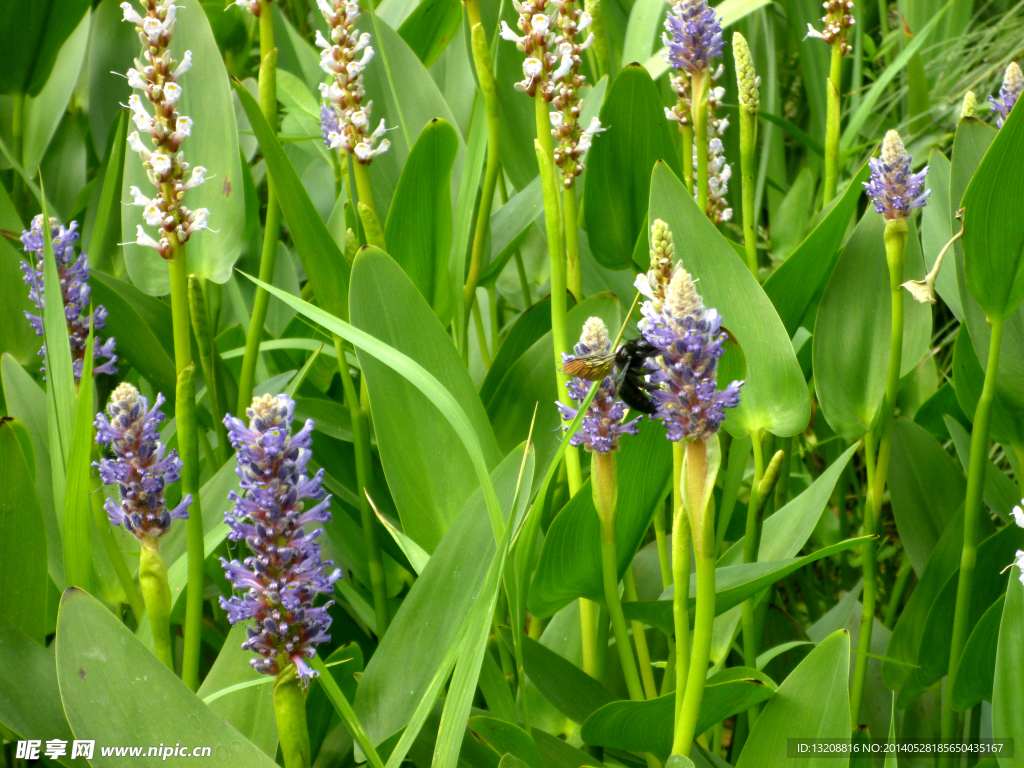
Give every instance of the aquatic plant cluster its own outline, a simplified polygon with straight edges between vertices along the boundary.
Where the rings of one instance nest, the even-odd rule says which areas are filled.
[[[0,607],[0,751],[10,765],[90,762],[144,743],[177,760],[202,732],[205,755],[248,767],[491,768],[501,765],[784,768],[791,742],[944,744],[935,768],[1014,763],[1007,748],[1024,740],[1024,389],[1020,387],[1024,154],[1022,6],[824,2],[821,8],[686,0],[661,5],[580,0],[425,2],[222,0],[12,3],[0,76]]]

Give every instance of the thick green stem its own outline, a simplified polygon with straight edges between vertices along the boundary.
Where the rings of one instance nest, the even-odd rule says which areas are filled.
[[[696,189],[697,201],[701,211],[707,212],[708,182],[708,141],[707,134],[708,112],[708,92],[710,77],[704,71],[698,71],[693,73],[691,81],[691,121],[693,125],[694,137],[694,144],[696,151],[697,170]]]
[[[373,199],[372,188],[369,175],[369,166],[365,163],[353,160],[353,172],[359,207],[364,208],[371,213],[377,229],[379,229],[379,221],[377,217]],[[383,248],[383,243],[374,242],[377,238],[371,239],[369,230],[366,235],[368,243]],[[364,225],[366,226],[364,211],[360,211]]]
[[[742,212],[745,256],[747,265],[754,277],[760,282],[758,269],[756,235],[756,214],[754,204],[755,193],[754,168],[754,158],[756,146],[757,114],[741,106],[739,112],[740,134],[740,156],[742,191]]]
[[[228,460],[226,428],[223,423],[224,413],[223,392],[220,387],[220,382],[216,372],[216,345],[210,329],[210,324],[201,282],[195,275],[189,275],[189,304],[193,330],[198,344],[200,361],[206,384],[208,400],[218,444],[214,453],[215,463],[214,472]]]
[[[675,713],[674,722],[679,722],[688,675],[690,658],[689,618],[688,611],[690,572],[690,551],[691,531],[682,494],[682,473],[684,448],[676,442],[673,446],[673,495],[672,560],[674,638],[676,646],[675,663]]]
[[[825,147],[825,174],[823,192],[823,207],[829,203],[836,195],[838,180],[840,128],[840,112],[841,106],[840,97],[842,56],[841,51],[842,41],[837,39],[832,46],[830,75],[826,84],[827,92],[827,109]]]
[[[616,528],[618,487],[615,457],[612,452],[602,453],[595,451],[592,455],[592,485],[594,505],[600,519],[602,532],[601,543],[603,586],[606,606],[608,610],[624,677],[630,697],[633,701],[644,701],[645,695],[639,677],[619,596],[619,581],[617,573],[617,553]]]
[[[652,699],[658,697],[658,691],[654,677],[653,668],[643,622],[631,619],[630,623],[636,648],[640,674],[646,699]],[[626,599],[633,602],[637,601],[637,594],[632,570],[632,566],[628,566],[623,577],[623,592]]]
[[[760,430],[755,429],[751,433],[754,464],[754,476],[751,485],[744,539],[743,563],[756,563],[760,535],[762,502],[760,487],[764,472],[764,464]],[[755,617],[756,597],[751,597],[744,601],[741,609],[743,633],[743,652],[745,665],[756,669],[756,661],[760,644],[757,634]],[[749,723],[752,728],[760,710],[756,705],[748,710]]]
[[[200,501],[198,430],[195,401],[194,363],[192,357],[190,333],[190,315],[188,299],[188,272],[185,248],[173,240],[169,264],[173,334],[177,379],[175,406],[179,455],[182,462],[182,492],[192,497],[186,528],[188,575],[187,584],[182,675],[183,682],[193,691],[198,689],[201,641],[205,554],[203,522]]]
[[[570,186],[563,191],[563,207],[565,222],[566,264],[568,289],[579,303],[583,298],[582,275],[579,253],[577,209],[577,200],[575,186]]]
[[[478,342],[482,363],[485,371],[489,370],[492,362],[491,355],[487,345],[486,330],[482,318],[481,310],[478,302],[471,303],[474,326],[477,334]]]
[[[680,150],[684,181],[687,191],[692,195],[694,190],[693,167],[693,148],[694,134],[692,125],[685,125],[680,128],[681,136],[681,148]]]
[[[273,7],[271,0],[260,0],[260,47],[261,65],[259,71],[259,98],[261,110],[269,125],[276,131],[277,122],[276,51],[274,46]],[[257,286],[255,294],[239,380],[237,414],[243,414],[251,402],[254,383],[255,371],[270,298],[266,290]],[[267,179],[268,191],[266,216],[259,274],[260,280],[271,285],[274,279],[281,219],[280,208],[274,183],[268,173]]]
[[[667,589],[673,582],[672,568],[666,531],[664,500],[661,500],[653,521],[662,579],[662,588]],[[674,634],[667,637],[667,660],[660,693],[663,695],[675,689],[675,673],[676,653],[675,639]]]
[[[170,626],[171,596],[166,565],[159,551],[159,543],[157,539],[147,537],[141,541],[139,576],[139,582],[146,611],[148,615],[157,657],[170,669],[174,671],[174,652]]]
[[[389,611],[387,601],[387,589],[383,561],[378,536],[377,523],[367,493],[372,481],[372,466],[368,418],[366,412],[361,405],[345,358],[343,340],[335,334],[334,339],[340,377],[352,424],[359,503],[360,518],[373,598],[378,640],[383,637],[389,624]]]
[[[279,741],[285,768],[308,768],[311,764],[311,751],[305,709],[305,696],[294,664],[289,664],[278,675],[274,684],[274,709]]]
[[[982,392],[974,415],[969,462],[968,479],[964,511],[964,534],[950,651],[949,668],[944,694],[941,727],[941,739],[954,739],[957,727],[957,714],[952,705],[951,694],[954,679],[967,638],[972,628],[970,624],[970,611],[978,549],[981,538],[980,522],[984,513],[983,493],[988,454],[989,434],[1001,348],[1003,318],[989,317],[991,331],[988,357]],[[944,758],[943,767],[954,766],[954,758]]]
[[[889,601],[886,607],[883,624],[890,630],[894,625],[897,617],[899,606],[906,588],[909,578],[913,571],[909,559],[906,556],[898,572],[891,591]]]
[[[696,725],[704,693],[714,627],[715,607],[715,536],[713,500],[709,498],[708,506],[704,509],[705,485],[708,481],[707,443],[701,439],[686,445],[686,471],[688,483],[687,513],[691,522],[696,570],[696,606],[691,657],[682,705],[674,732],[672,754],[688,756],[694,740]]]
[[[524,303],[523,306],[524,311],[533,305],[528,278],[520,249],[516,248],[513,253],[513,258],[515,263],[520,284],[521,291]],[[497,178],[497,188],[502,206],[508,201],[504,178],[500,171]]]

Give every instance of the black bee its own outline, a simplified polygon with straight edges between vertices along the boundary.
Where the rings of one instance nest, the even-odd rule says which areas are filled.
[[[600,381],[613,372],[617,392],[622,401],[631,409],[652,416],[656,409],[648,393],[656,388],[644,381],[644,364],[649,357],[657,352],[656,348],[640,336],[621,345],[615,353],[601,355],[595,354],[578,357],[566,363],[563,367],[564,374],[591,381]]]

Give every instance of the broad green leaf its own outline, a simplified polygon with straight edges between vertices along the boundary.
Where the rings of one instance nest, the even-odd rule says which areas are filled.
[[[191,134],[181,147],[190,166],[201,165],[207,169],[207,183],[188,191],[184,200],[189,209],[207,208],[210,212],[210,229],[193,235],[186,245],[189,273],[219,283],[227,281],[242,248],[245,219],[245,208],[236,123],[228,76],[205,13],[197,0],[183,0],[178,6],[175,29],[170,48],[176,61],[181,61],[186,50],[192,50],[193,68],[179,80],[183,91],[178,107],[180,114],[189,116],[195,122]],[[126,157],[122,185],[122,236],[126,266],[132,282],[145,293],[156,296],[167,294],[170,288],[168,266],[152,249],[135,244],[137,226],[143,224],[141,210],[132,206],[131,186],[136,186],[148,195],[154,189],[138,156],[129,151]]]
[[[740,406],[731,410],[724,424],[727,430],[734,435],[760,429],[782,436],[796,434],[806,426],[810,417],[810,403],[806,383],[785,328],[764,292],[729,243],[711,223],[666,163],[659,163],[653,171],[650,196],[650,220],[664,219],[673,231],[677,258],[698,282],[698,289],[707,307],[717,309],[724,319],[724,325],[736,338],[746,360],[746,371]],[[641,264],[640,268],[646,270],[650,264]]]
[[[547,617],[577,598],[583,596],[599,601],[603,594],[600,545],[600,522],[594,507],[589,478],[576,495],[563,507],[548,529],[528,597],[529,610],[536,616]],[[625,436],[618,458],[619,509],[616,523],[618,572],[621,576],[637,551],[653,517],[655,505],[671,475],[671,450],[660,423],[646,419],[641,422],[638,436]]]
[[[102,0],[92,11],[87,69],[89,101],[88,110],[89,125],[94,149],[99,154],[106,148],[110,131],[132,92],[126,78],[113,73],[124,73],[139,52],[139,39],[135,26],[125,21],[119,0]],[[126,146],[121,149],[137,162],[137,157],[129,152]],[[117,198],[120,203],[119,186]]]
[[[938,441],[921,427],[905,418],[898,418],[894,427],[892,452],[888,482],[893,514],[902,544],[918,577],[922,577],[927,564],[946,528],[954,518],[966,491],[966,481],[959,467]]]
[[[0,73],[0,93],[9,94],[27,93],[31,96],[38,95],[51,75],[63,44],[72,35],[89,8],[89,0],[41,0],[37,2],[5,4],[0,15],[0,47],[5,53],[5,64]]]
[[[1024,618],[1024,586],[1020,581],[1021,571],[1016,566],[1010,570],[999,632],[992,702],[992,732],[1002,738],[1014,738],[1016,743],[1024,743],[1024,721],[1020,716],[1024,703],[1024,690],[1019,684],[1024,668],[1024,638],[1020,631]],[[1024,754],[1015,749],[1015,758],[998,757],[1000,768],[1019,768],[1024,765]]]
[[[480,397],[487,408],[495,392],[513,365],[539,340],[551,329],[550,296],[545,296],[518,316],[507,330],[483,382],[480,386]],[[571,294],[567,292],[567,302],[570,313],[574,304]]]
[[[516,250],[529,232],[531,226],[543,212],[543,201],[541,191],[540,174],[538,176],[491,215],[490,224],[491,253],[489,263],[482,269],[479,281],[481,285],[493,285]]]
[[[63,710],[53,653],[31,638],[20,628],[7,620],[0,623],[0,691],[0,723],[23,739],[61,739],[70,743],[74,737]],[[90,764],[83,758],[69,759],[70,752],[59,760],[62,765],[85,768]]]
[[[398,33],[425,66],[429,67],[441,54],[457,34],[462,20],[462,5],[456,0],[425,0],[419,3],[398,29]]]
[[[933,149],[929,157],[927,183],[932,192],[927,205],[920,216],[922,248],[928,270],[932,268],[939,254],[960,225],[951,218],[950,207],[950,183],[951,163],[939,149]],[[955,252],[950,248],[946,253],[936,279],[936,292],[958,320],[963,320],[963,311],[956,275]]]
[[[886,386],[891,338],[891,293],[884,241],[885,223],[881,216],[870,209],[860,221],[843,250],[821,298],[814,330],[813,359],[816,389],[826,420],[839,435],[849,440],[856,440],[871,426],[878,412]],[[901,291],[904,310],[903,348],[901,375],[908,373],[926,353],[931,331],[931,307],[914,300],[907,291]],[[911,223],[906,249],[904,275],[905,279],[922,279],[925,273],[915,226]]]
[[[927,614],[917,662],[920,667],[919,676],[926,683],[937,681],[949,671],[950,637],[948,628],[953,626],[959,577],[959,567],[950,574]],[[1006,588],[1006,583],[998,565],[1013,562],[1015,550],[1024,548],[1024,531],[1012,524],[985,540],[978,546],[977,561],[982,564],[991,563],[992,568],[980,567],[976,569],[970,604],[969,626],[976,626],[984,613]]]
[[[985,154],[964,195],[961,205],[965,209],[963,243],[967,283],[973,295],[990,318],[1001,319],[1012,314],[1024,298],[1024,220],[1018,215],[1024,200],[1024,119],[1019,111],[1012,111]]]
[[[229,723],[270,757],[275,755],[278,743],[278,737],[273,705],[273,685],[257,685],[230,692],[208,702],[209,708]],[[233,625],[225,638],[221,651],[196,694],[198,698],[203,700],[224,689],[246,682],[267,680],[267,676],[258,674],[248,662],[255,657],[252,651],[242,650],[242,642],[247,638],[248,622]]]
[[[90,320],[88,340],[85,346],[81,380],[78,386],[78,394],[66,474],[65,500],[62,509],[62,535],[65,569],[68,585],[91,589],[94,583],[92,549],[94,523],[91,507],[90,461],[92,457],[95,385],[92,373],[94,341],[92,322]]]
[[[983,489],[983,499],[986,505],[999,519],[1008,524],[1011,522],[1010,511],[1018,502],[1020,497],[1019,486],[1009,479],[1003,471],[995,465],[991,459],[987,458]],[[965,472],[970,465],[971,439],[970,433],[961,423],[946,415],[944,422],[950,435],[961,466]]]
[[[953,384],[961,410],[973,419],[976,413],[984,382],[985,374],[979,362],[966,325],[961,325],[954,345],[953,366]],[[997,391],[992,403],[990,430],[990,439],[1008,446],[1024,444],[1024,421],[1003,404],[1000,394]]]
[[[16,245],[5,237],[0,236],[0,352],[12,355],[20,364],[35,367],[38,363],[38,354],[41,344],[24,315],[27,310],[35,315],[38,311],[28,297],[28,287],[23,281],[20,267],[24,255]],[[0,184],[0,228],[20,234],[24,227],[6,190]]]
[[[780,686],[757,719],[737,763],[737,768],[780,768],[793,762],[787,757],[787,739],[794,734],[810,739],[848,739],[851,731],[848,684],[850,651],[850,636],[844,629],[823,640],[797,667]],[[829,756],[822,756],[799,761],[808,768],[827,768],[835,762]]]
[[[959,711],[967,710],[984,700],[991,701],[992,697],[999,629],[1004,610],[1004,595],[991,604],[971,631],[963,650],[953,683],[952,700],[954,708]]]
[[[795,333],[808,311],[820,297],[839,257],[840,247],[851,217],[855,211],[863,191],[862,182],[868,178],[869,169],[866,163],[858,172],[842,196],[836,200],[814,228],[786,260],[773,271],[763,286],[782,320],[787,332],[791,336]]]
[[[588,154],[587,169],[584,175],[585,193],[584,219],[592,254],[601,265],[613,269],[629,268],[635,244],[642,233],[651,195],[652,170],[660,159],[678,174],[679,169],[678,152],[674,145],[657,87],[642,65],[630,64],[619,73],[612,84],[600,112],[601,124],[616,128],[594,137],[594,145]]]
[[[389,253],[402,268],[441,321],[442,326],[447,326],[453,314],[455,301],[448,269],[452,238],[451,169],[459,149],[459,140],[455,131],[444,119],[434,119],[425,126],[412,149],[396,188],[385,226],[384,233]]]
[[[599,760],[569,744],[564,740],[535,727],[532,731],[533,738],[538,747],[545,764],[551,768],[580,768],[586,766],[601,768],[604,764]]]
[[[473,469],[473,457],[466,457],[455,429],[431,404],[418,385],[394,373],[390,366],[360,348],[358,354],[374,412],[374,426],[384,468],[405,532],[428,551],[432,550],[479,483]],[[436,316],[401,268],[388,256],[377,249],[364,249],[358,254],[353,266],[350,305],[352,324],[422,364],[456,400],[467,414],[482,452],[479,458],[490,469],[497,465],[500,455],[485,413],[461,358]]]
[[[6,416],[0,418],[0,594],[5,595],[0,607],[0,614],[5,622],[17,626],[41,646],[44,642],[44,614],[39,608],[45,604],[47,589],[46,556],[46,539],[42,513],[33,483],[33,475],[18,434],[28,440],[28,433],[20,422]]]
[[[353,705],[358,718],[374,743],[378,744],[407,725],[437,675],[448,676],[443,671],[446,663],[453,664],[463,625],[478,597],[490,599],[481,593],[495,549],[494,536],[486,515],[483,497],[479,488],[465,503],[461,513],[451,524],[403,602],[362,676]],[[522,457],[518,452],[509,455],[494,472],[493,479],[503,510],[511,507]],[[525,508],[526,496],[520,496],[520,506]]]
[[[296,252],[301,261],[321,307],[343,319],[348,318],[348,286],[349,278],[348,263],[313,205],[300,180],[271,128],[263,117],[257,102],[243,86],[236,84],[235,89],[244,110],[251,123],[277,190],[282,212],[291,232]]]
[[[591,745],[637,752],[650,752],[664,760],[671,754],[675,715],[675,692],[644,702],[619,701],[606,705],[592,714],[583,725],[581,733],[584,742]],[[769,699],[777,689],[775,683],[760,671],[744,667],[731,667],[711,676],[707,681],[695,730],[702,733],[726,718],[748,709]]]
[[[651,58],[660,29],[665,17],[666,10],[664,4],[658,0],[639,0],[634,2],[629,14],[629,21],[625,31],[622,58],[624,62],[644,62]]]
[[[56,641],[57,672],[64,709],[76,737],[94,739],[99,744],[115,746],[171,744],[178,743],[211,747],[213,763],[224,765],[248,765],[260,768],[273,768],[274,762],[207,706],[133,636],[119,620],[90,595],[78,589],[70,589],[62,596]],[[97,747],[92,765],[114,767],[123,764],[123,759],[101,757]],[[140,764],[159,765],[160,759],[151,758]],[[141,717],[142,712],[159,713],[159,717]]]
[[[453,285],[464,286],[467,264],[470,254],[470,246],[477,214],[477,193],[483,175],[487,149],[487,137],[484,101],[478,98],[472,114],[472,120],[467,142],[466,157],[455,203],[452,249],[449,266]],[[460,337],[468,319],[464,305],[456,305],[453,327]]]
[[[517,725],[486,716],[475,716],[470,719],[468,724],[471,731],[482,741],[500,755],[511,755],[520,761],[520,765],[530,768],[546,768],[539,751],[529,734]]]

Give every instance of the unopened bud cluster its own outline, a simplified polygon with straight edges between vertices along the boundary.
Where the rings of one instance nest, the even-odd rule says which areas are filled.
[[[134,204],[143,207],[143,217],[147,225],[157,228],[157,237],[150,236],[140,224],[137,228],[137,244],[156,249],[164,259],[172,258],[175,244],[185,243],[194,232],[206,229],[209,211],[205,208],[189,210],[182,202],[186,191],[205,183],[206,168],[195,166],[186,181],[189,166],[180,145],[190,136],[193,126],[192,118],[179,114],[177,106],[184,92],[178,79],[192,68],[192,54],[187,50],[178,64],[168,49],[174,31],[177,6],[170,0],[144,0],[145,15],[140,15],[128,1],[120,4],[126,21],[135,24],[144,48],[142,56],[127,73],[128,83],[132,88],[143,92],[153,111],[152,115],[138,94],[131,94],[128,103],[136,129],[127,138],[130,148],[141,156],[150,182],[158,189],[154,198],[147,197],[136,187],[129,188]],[[153,149],[147,148],[140,134],[149,134]]]
[[[756,74],[749,46],[742,34],[736,32],[733,36],[733,52],[735,64],[740,108],[751,114],[756,114],[759,109],[759,91],[761,80]]]
[[[826,12],[821,19],[824,25],[823,32],[818,32],[808,22],[808,32],[806,37],[820,39],[832,46],[838,41],[841,56],[849,54],[852,50],[847,37],[847,31],[855,22],[852,12],[854,5],[852,0],[828,0],[822,4]]]
[[[665,296],[665,291],[670,281],[674,267],[674,246],[671,231],[665,221],[656,218],[651,227],[650,271],[637,275],[634,285],[641,294],[647,297],[654,310],[661,311]]]
[[[388,150],[390,142],[382,137],[386,130],[383,119],[371,133],[370,128],[372,101],[363,102],[365,95],[362,73],[374,55],[369,33],[358,33],[355,26],[360,17],[359,4],[353,0],[318,0],[319,9],[331,28],[329,41],[317,30],[316,43],[321,50],[320,67],[333,78],[333,82],[320,84],[320,88],[324,103],[321,109],[321,131],[326,145],[332,149],[341,149],[353,155],[358,162],[368,165],[378,155]]]

